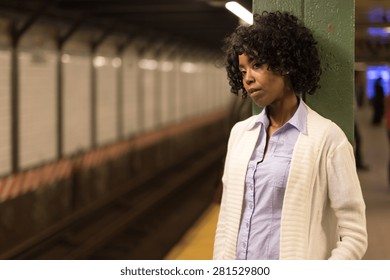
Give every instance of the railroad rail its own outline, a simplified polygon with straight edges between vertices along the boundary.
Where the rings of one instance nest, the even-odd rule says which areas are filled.
[[[204,153],[195,155],[176,165],[157,174],[151,178],[138,178],[129,182],[92,204],[81,209],[37,235],[1,254],[0,259],[48,259],[161,259],[193,223],[212,200],[220,174],[223,158],[226,151],[225,145],[212,146]]]

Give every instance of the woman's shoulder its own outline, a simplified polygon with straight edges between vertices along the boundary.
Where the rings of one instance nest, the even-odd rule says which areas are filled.
[[[323,116],[314,110],[309,107],[308,108],[308,129],[312,131],[316,131],[323,134],[323,137],[326,137],[334,141],[339,141],[346,140],[347,138],[344,132],[336,123],[329,119]]]
[[[254,127],[257,119],[258,115],[254,115],[244,120],[239,121],[233,125],[232,131],[241,131],[248,130]]]
[[[255,115],[243,120],[238,122],[234,124],[230,132],[229,141],[231,143],[236,143],[245,133],[245,132],[249,131],[255,127],[256,127],[256,119],[257,115]]]

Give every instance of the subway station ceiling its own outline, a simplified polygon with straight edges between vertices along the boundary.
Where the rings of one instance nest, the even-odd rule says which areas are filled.
[[[220,50],[223,38],[233,30],[239,23],[238,18],[223,6],[228,0],[0,0],[0,16],[15,17],[19,20],[21,16],[26,20],[36,17],[62,20],[74,26],[79,25],[92,26],[105,30],[127,33],[131,36],[146,36],[151,39],[173,41],[179,41],[191,46],[195,46],[211,50]],[[362,62],[377,62],[390,61],[390,0],[355,0],[355,50],[356,60]],[[252,0],[235,0],[251,11],[252,6]]]
[[[166,40],[177,40],[191,46],[196,46],[213,50],[220,50],[223,38],[233,30],[239,23],[238,18],[225,8],[226,0],[24,0],[0,0],[0,14],[15,13],[33,16],[38,13],[40,17],[48,17],[56,19],[66,20],[72,24],[82,20],[84,25],[94,25],[99,28],[125,33],[135,36],[139,35]],[[252,0],[235,0],[251,12]]]

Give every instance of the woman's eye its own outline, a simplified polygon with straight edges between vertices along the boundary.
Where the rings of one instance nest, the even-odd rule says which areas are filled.
[[[263,64],[261,63],[254,63],[253,66],[254,70],[255,69],[261,68]]]
[[[241,71],[241,76],[244,77],[245,77],[246,73],[246,71]]]

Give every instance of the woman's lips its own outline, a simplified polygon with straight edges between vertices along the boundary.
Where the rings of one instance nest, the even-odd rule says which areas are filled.
[[[260,93],[262,90],[260,89],[251,89],[250,88],[249,93],[251,96],[253,95],[256,95]]]

